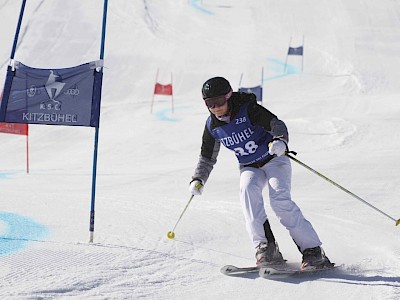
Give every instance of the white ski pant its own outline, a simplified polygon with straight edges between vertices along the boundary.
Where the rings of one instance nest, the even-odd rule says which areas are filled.
[[[309,221],[305,219],[300,209],[291,198],[291,164],[288,156],[281,156],[273,159],[261,168],[244,167],[240,171],[240,198],[244,213],[246,223],[246,227],[251,240],[255,247],[261,242],[267,242],[263,225],[267,219],[262,192],[264,188],[267,184],[269,191],[270,205],[279,219],[282,225],[284,225],[297,245],[299,246],[301,251],[321,245],[320,239]]]

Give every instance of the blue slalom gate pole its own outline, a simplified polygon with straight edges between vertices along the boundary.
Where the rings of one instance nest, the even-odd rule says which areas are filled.
[[[93,163],[92,182],[91,204],[90,217],[90,229],[89,227],[90,235],[89,242],[93,244],[94,234],[95,208],[95,199],[96,183],[97,165],[98,143],[99,135],[100,115],[99,117],[98,126],[95,127],[94,151]],[[102,29],[101,43],[100,50],[100,59],[103,60],[104,56],[105,39],[106,29],[107,8],[108,4],[108,0],[104,0],[103,16]],[[98,80],[102,80],[102,66],[99,73],[100,79]]]
[[[12,61],[14,58],[18,42],[18,39],[21,27],[23,17],[26,3],[26,0],[23,0],[22,3],[19,16],[16,30],[14,38],[12,50],[11,51],[10,60],[9,64],[7,68],[7,72],[4,85],[2,99],[8,99],[11,87],[13,72],[12,73],[14,67]],[[2,109],[0,112],[0,118],[4,117],[5,112],[6,111]]]
[[[20,13],[18,21],[15,35],[12,49],[11,53],[10,58],[13,59],[15,54],[18,41],[18,38],[22,22],[24,12],[26,3],[26,0],[23,0],[22,3],[20,11]]]

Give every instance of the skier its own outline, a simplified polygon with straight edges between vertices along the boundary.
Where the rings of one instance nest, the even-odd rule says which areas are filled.
[[[264,187],[268,186],[270,202],[272,208],[283,226],[287,228],[302,255],[301,270],[329,267],[333,265],[325,255],[321,247],[321,241],[309,221],[305,219],[300,209],[291,198],[291,167],[290,160],[285,154],[288,150],[288,132],[285,123],[267,109],[257,103],[255,94],[233,92],[230,84],[224,77],[214,77],[203,83],[202,94],[204,102],[210,112],[203,133],[201,151],[198,163],[191,181],[189,189],[192,195],[201,195],[205,185],[216,162],[221,144],[235,152],[239,162],[240,174],[240,198],[245,218],[247,231],[256,250],[256,264],[260,267],[285,263],[270,227],[264,206],[262,191]]]

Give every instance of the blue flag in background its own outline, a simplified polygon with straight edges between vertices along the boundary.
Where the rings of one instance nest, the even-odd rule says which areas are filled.
[[[247,88],[243,87],[239,88],[239,92],[248,93],[252,93],[256,95],[256,99],[258,102],[262,102],[262,87],[260,86],[255,86],[257,87],[253,87]]]
[[[303,54],[303,46],[301,46],[296,48],[290,47],[289,47],[288,51],[288,55],[298,55],[302,56]]]
[[[1,104],[0,115],[0,122],[76,126],[85,126],[98,127],[99,121],[102,75],[101,61],[91,62],[74,67],[61,69],[39,69],[29,67],[19,62],[14,61],[14,67],[9,66]]]

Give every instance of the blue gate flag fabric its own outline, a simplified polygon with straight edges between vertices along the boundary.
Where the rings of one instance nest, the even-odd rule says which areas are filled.
[[[17,61],[13,61],[13,64],[8,67],[6,80],[4,88],[0,111],[0,122],[55,125],[78,126],[98,127],[99,123],[102,77],[102,60],[98,60],[70,68],[56,69],[38,69],[27,66]]]
[[[288,55],[297,55],[302,56],[303,54],[303,46],[301,46],[296,48],[290,47],[289,46]]]
[[[248,88],[244,87],[239,88],[239,92],[248,93],[252,93],[256,95],[256,99],[258,102],[262,102],[262,87],[260,86],[254,86],[256,87],[252,87]]]

